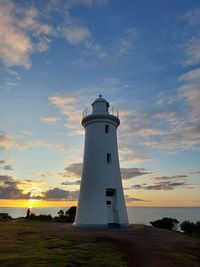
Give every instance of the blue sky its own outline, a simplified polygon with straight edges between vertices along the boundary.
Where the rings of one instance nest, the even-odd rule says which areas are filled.
[[[79,188],[84,139],[84,131],[81,125],[81,118],[84,107],[89,106],[100,93],[113,105],[119,109],[121,122],[118,132],[118,144],[124,189],[127,205],[141,205],[174,206],[199,205],[200,145],[200,24],[200,2],[195,0],[151,1],[68,0],[34,1],[21,1],[1,0],[0,5],[0,115],[1,121],[0,144],[0,160],[1,182],[0,192],[1,206],[5,206],[9,199],[15,205],[17,201],[35,199],[42,205],[42,201],[53,201],[59,204],[76,201]]]

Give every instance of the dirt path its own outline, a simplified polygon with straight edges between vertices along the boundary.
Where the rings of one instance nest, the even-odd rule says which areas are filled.
[[[176,267],[191,266],[189,265],[185,265],[173,259],[167,250],[168,247],[171,251],[175,250],[176,252],[176,247],[181,247],[184,251],[184,253],[192,253],[197,259],[194,266],[200,266],[200,259],[198,255],[200,255],[198,247],[195,242],[199,242],[191,238],[183,236],[182,234],[154,228],[147,226],[138,225],[134,225],[127,229],[114,229],[106,230],[84,229],[79,229],[75,228],[71,225],[66,224],[62,223],[54,223],[48,225],[49,230],[53,231],[60,235],[91,237],[96,239],[100,242],[104,242],[113,246],[116,250],[121,251],[126,255],[127,266],[134,267]],[[199,259],[199,265],[197,264]]]

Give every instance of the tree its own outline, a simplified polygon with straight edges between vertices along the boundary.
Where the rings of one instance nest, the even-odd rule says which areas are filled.
[[[64,215],[64,211],[63,210],[59,210],[58,213],[59,217],[65,216]]]
[[[196,224],[196,232],[200,234],[200,221],[197,221]]]
[[[163,217],[163,218],[149,223],[154,227],[170,230],[176,230],[177,226],[177,225],[179,222],[178,220],[173,218]]]
[[[195,223],[188,221],[183,221],[181,224],[181,230],[186,233],[191,234],[196,233],[200,233],[200,221],[198,221]]]
[[[67,217],[67,221],[72,222],[74,222],[76,213],[76,208],[77,210],[76,206],[73,206],[71,207],[67,210],[65,214],[66,214]]]

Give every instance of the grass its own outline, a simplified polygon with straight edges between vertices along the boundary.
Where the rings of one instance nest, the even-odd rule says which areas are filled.
[[[33,221],[22,219],[7,221],[0,221],[0,266],[3,267],[38,267],[65,267],[122,267],[131,266],[136,259],[138,262],[138,266],[148,266],[148,261],[152,261],[152,254],[156,267],[157,261],[154,255],[158,255],[158,260],[171,259],[172,266],[191,267],[200,267],[200,256],[199,252],[200,244],[200,240],[198,239],[174,232],[173,234],[169,232],[169,241],[163,245],[162,241],[166,236],[166,232],[162,232],[158,229],[159,237],[157,246],[152,249],[148,246],[155,240],[152,236],[152,232],[150,227],[146,227],[145,232],[143,228],[129,230],[134,239],[127,239],[129,243],[126,243],[126,239],[129,234],[125,235],[125,232],[121,232],[121,238],[113,238],[114,231],[102,236],[95,231],[94,234],[85,232],[78,232],[73,230],[71,226],[64,223]],[[145,248],[144,243],[146,239],[149,256],[144,264],[142,256],[142,248]],[[156,234],[155,228],[154,233]]]
[[[26,266],[30,267],[35,266],[61,267],[64,266],[74,267],[81,266],[94,267],[92,266],[101,267],[125,267],[124,255],[120,252],[116,251],[110,244],[106,244],[94,238],[70,236],[57,234],[45,227],[48,223],[42,222],[32,222],[24,220],[14,220],[12,221],[0,222],[1,235],[0,236],[0,266],[19,266],[21,267]]]
[[[199,239],[191,238],[186,236],[184,237],[190,239],[189,245],[184,245],[181,243],[177,243],[172,245],[165,248],[165,253],[174,260],[174,262],[178,263],[180,266],[185,267],[200,267],[200,256],[199,251],[200,245],[200,241]]]

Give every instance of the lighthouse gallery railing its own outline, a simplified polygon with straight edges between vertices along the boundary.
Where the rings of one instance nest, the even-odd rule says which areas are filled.
[[[119,111],[113,106],[109,106],[108,111],[109,114],[114,116],[119,117]],[[93,114],[93,109],[90,105],[89,107],[86,107],[83,112],[83,118],[85,118],[85,117]]]

